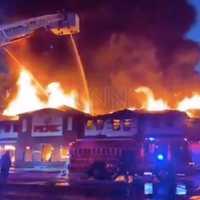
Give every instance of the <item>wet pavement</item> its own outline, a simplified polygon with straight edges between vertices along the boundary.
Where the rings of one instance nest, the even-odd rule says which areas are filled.
[[[67,177],[62,177],[57,173],[31,172],[20,172],[18,173],[14,173],[10,175],[7,185],[0,187],[0,200],[11,200],[9,199],[18,200],[52,200],[107,200],[134,200],[132,199],[141,200],[153,199],[158,200],[170,200],[166,197],[155,197],[155,195],[144,195],[144,193],[152,193],[152,185],[148,183],[144,186],[145,185],[138,185],[131,188],[129,185],[122,183],[117,183],[109,181],[80,180],[74,182],[70,182]],[[200,176],[194,176],[192,177],[183,177],[187,183],[192,183],[192,187],[196,189],[196,192],[194,189],[192,194],[188,195],[182,195],[185,193],[189,194],[191,189],[192,188],[187,188],[183,185],[179,185],[178,191],[179,195],[176,196],[175,199],[183,199],[200,200]]]

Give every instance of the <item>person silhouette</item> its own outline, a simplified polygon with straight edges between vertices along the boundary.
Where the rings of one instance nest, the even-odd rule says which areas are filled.
[[[160,196],[161,195],[162,197],[163,200],[175,200],[176,198],[176,172],[174,164],[172,162],[168,161],[168,162],[159,163],[156,169],[156,173],[155,173],[157,178],[159,182],[157,185],[157,192],[156,196]],[[160,195],[160,191],[161,193]]]
[[[4,184],[6,183],[9,175],[9,170],[11,166],[11,160],[9,151],[6,151],[3,155],[1,159],[1,163],[0,168],[1,166],[0,179],[1,183]]]

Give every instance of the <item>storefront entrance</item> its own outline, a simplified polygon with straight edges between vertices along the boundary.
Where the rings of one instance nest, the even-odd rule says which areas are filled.
[[[0,159],[2,155],[7,151],[9,151],[12,163],[14,163],[16,159],[16,146],[15,145],[7,144],[1,144],[0,147]]]

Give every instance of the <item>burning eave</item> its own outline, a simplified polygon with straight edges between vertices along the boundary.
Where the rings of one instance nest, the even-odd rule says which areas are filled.
[[[80,115],[87,116],[91,116],[88,114],[73,108],[66,106],[60,106],[62,107],[54,108],[45,108],[32,111],[19,114],[19,117],[22,117],[29,116],[35,113],[44,112],[52,112],[50,111],[55,112],[62,113],[63,115],[67,113],[67,114]]]
[[[93,116],[89,115],[88,118],[89,119],[97,120],[98,119],[104,119],[102,120],[111,119],[123,119],[138,118],[136,117],[143,118],[150,118],[154,117],[169,118],[171,117],[173,121],[173,118],[177,118],[178,117],[182,118],[189,119],[189,116],[184,112],[176,110],[171,110],[155,111],[139,110],[135,110],[123,109],[125,110],[121,110],[106,114]]]
[[[0,115],[0,122],[7,122],[14,121],[12,122],[18,121],[19,117],[20,116],[15,115],[17,116],[10,116]]]

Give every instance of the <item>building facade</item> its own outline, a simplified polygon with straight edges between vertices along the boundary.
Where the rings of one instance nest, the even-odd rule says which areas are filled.
[[[133,137],[137,134],[138,130],[138,123],[139,125],[138,118],[138,114],[135,112],[128,110],[124,110],[118,112],[102,115],[93,117],[89,117],[86,121],[85,128],[85,136],[88,137],[102,136],[109,137]]]
[[[103,115],[95,116],[91,116],[70,108],[65,107],[61,109],[43,109],[19,115],[19,119],[15,120],[4,118],[0,119],[0,155],[6,150],[10,150],[13,162],[19,167],[39,165],[41,164],[50,165],[54,164],[57,165],[63,164],[68,156],[69,144],[77,139],[85,137],[106,138],[127,139],[134,138],[139,142],[140,148],[140,156],[144,163],[148,163],[148,159],[152,158],[160,152],[166,157],[171,159],[173,155],[182,155],[182,150],[185,149],[186,137],[190,126],[194,127],[194,120],[193,124],[184,112],[170,111],[148,112],[125,110]],[[199,130],[197,121],[195,121],[195,130]]]
[[[173,111],[160,111],[156,112],[140,112],[139,115],[139,128],[138,133],[142,134],[145,137],[171,137],[169,138],[176,137],[185,137],[187,132],[187,123],[188,117],[185,112]]]
[[[187,122],[188,118],[184,112],[171,111],[148,112],[125,110],[112,113],[93,117],[89,117],[86,121],[85,128],[85,136],[95,136],[118,137],[132,137],[138,135],[141,137],[154,137],[152,136],[161,137],[182,136],[186,135]]]
[[[67,108],[62,110],[54,109],[46,109],[38,110],[33,112],[20,115],[20,119],[21,129],[18,137],[16,161],[16,166],[25,165],[31,165],[44,163],[49,164],[63,163],[66,159],[68,155],[68,147],[70,143],[74,141],[78,138],[83,137],[84,133],[84,114],[76,110]]]
[[[188,116],[184,112],[172,111],[146,112],[140,111],[121,110],[117,112],[105,115],[93,117],[89,117],[85,125],[85,137],[95,137],[99,136],[107,138],[123,138],[136,139],[138,143],[138,156],[139,160],[138,164],[140,169],[149,168],[153,167],[157,159],[176,160],[176,163],[182,163],[180,166],[184,163],[187,163],[190,159],[188,148],[188,142],[186,137]]]
[[[18,135],[20,128],[20,124],[18,120],[18,118],[12,119],[14,118],[5,117],[1,117],[0,120],[0,158],[5,152],[5,151],[9,150],[10,154],[11,154],[11,158],[12,162],[15,162],[16,158],[16,148],[18,140]]]

